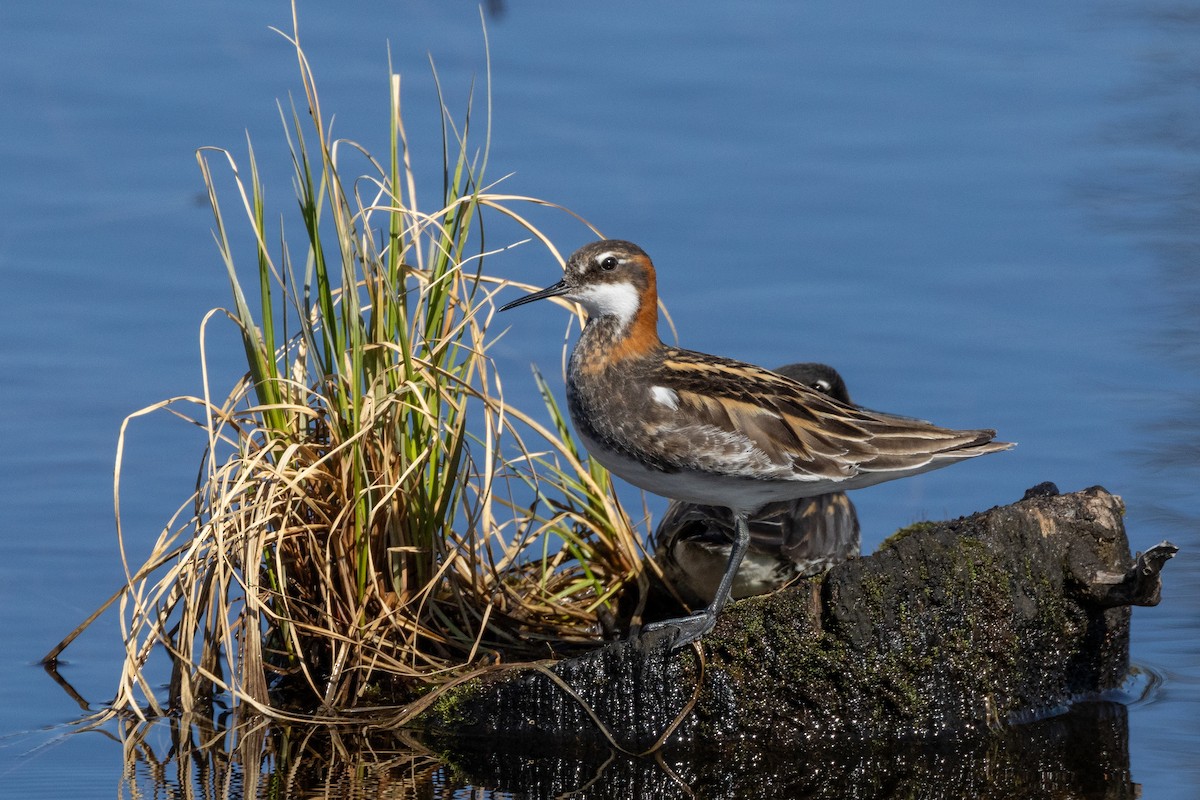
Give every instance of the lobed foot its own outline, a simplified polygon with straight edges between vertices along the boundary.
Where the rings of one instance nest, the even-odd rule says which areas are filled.
[[[675,651],[691,643],[711,631],[715,625],[716,615],[707,609],[685,617],[665,620],[648,624],[643,627],[640,639],[645,644],[656,645],[664,642],[668,643],[668,651]]]

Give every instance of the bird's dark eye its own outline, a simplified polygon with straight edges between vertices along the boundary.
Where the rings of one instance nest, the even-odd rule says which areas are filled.
[[[613,256],[608,256],[601,261],[600,264],[601,268],[607,271],[610,271],[616,268],[618,264],[618,260]]]
[[[813,388],[824,393],[830,393],[832,386],[828,380],[820,379],[813,384]]]

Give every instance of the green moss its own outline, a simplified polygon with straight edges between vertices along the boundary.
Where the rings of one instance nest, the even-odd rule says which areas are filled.
[[[885,587],[888,582],[882,574],[878,573],[868,573],[863,575],[861,585],[864,595],[873,605],[877,609],[882,607],[884,602]]]
[[[471,680],[447,690],[434,701],[428,713],[440,725],[450,728],[463,726],[470,722],[470,713],[475,699],[482,696],[482,686],[480,680]]]
[[[968,696],[977,698],[976,690],[983,689],[995,663],[1012,664],[1018,657],[1019,640],[1011,630],[1013,609],[1010,570],[985,542],[967,535],[945,542],[933,536],[920,543],[919,579],[894,586],[887,574],[865,574],[859,586],[867,603],[861,610],[869,617],[878,611],[895,619],[883,628],[904,634],[879,642],[852,685],[864,704],[858,708],[872,717],[908,719],[922,725],[948,712],[936,705],[940,684],[948,680],[966,689]],[[887,542],[890,546],[909,535],[939,528],[929,523],[920,523],[900,531]],[[936,641],[924,635],[925,631],[941,631]],[[932,680],[937,673],[944,673],[942,681]]]
[[[912,524],[898,530],[882,542],[879,549],[881,550],[893,546],[903,539],[915,533],[937,529],[938,526],[934,523],[926,521],[920,521]]]

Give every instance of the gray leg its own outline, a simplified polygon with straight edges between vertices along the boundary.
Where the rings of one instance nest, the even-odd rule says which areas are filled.
[[[674,650],[682,647],[706,634],[714,627],[717,615],[729,599],[734,579],[748,549],[750,538],[746,514],[742,512],[735,512],[733,516],[734,526],[734,540],[727,566],[712,601],[706,609],[686,617],[652,623],[643,628],[643,635],[658,631],[669,630],[676,634],[670,648]]]

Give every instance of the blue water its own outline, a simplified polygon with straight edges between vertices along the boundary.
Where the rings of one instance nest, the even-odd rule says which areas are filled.
[[[1131,771],[1147,798],[1193,798],[1200,792],[1200,554],[1196,505],[1200,455],[1200,266],[1195,211],[1200,194],[1200,3],[958,4],[923,0],[894,7],[813,3],[518,3],[488,14],[494,114],[490,177],[515,173],[502,188],[563,203],[614,236],[638,241],[657,261],[661,291],[686,346],[768,365],[824,359],[841,369],[857,402],[954,426],[991,426],[1021,445],[1012,453],[856,493],[867,548],[909,521],[960,515],[1017,499],[1026,487],[1050,479],[1067,491],[1099,483],[1125,498],[1130,541],[1139,550],[1168,537],[1185,549],[1166,569],[1163,605],[1134,611],[1133,657],[1163,681],[1129,711]],[[0,267],[7,300],[0,322],[0,406],[7,456],[0,468],[0,785],[22,797],[110,797],[121,782],[121,746],[102,736],[61,737],[78,707],[33,664],[122,581],[112,514],[112,467],[118,426],[126,414],[164,398],[200,393],[198,326],[207,310],[230,302],[193,153],[202,144],[242,149],[250,132],[279,211],[291,210],[276,100],[298,92],[292,50],[268,26],[290,28],[288,4],[215,2],[182,6],[120,0],[102,6],[63,0],[0,5]],[[486,71],[478,12],[466,3],[305,3],[301,33],[336,131],[381,152],[386,142],[387,44],[403,82],[406,122],[423,170],[438,169],[438,124],[429,54],[454,107],[462,107],[470,80]],[[203,441],[196,431],[164,418],[139,422],[130,439],[121,505],[131,549],[140,553],[191,490]],[[566,314],[536,305],[502,318],[512,329],[493,353],[512,400],[532,399],[531,361],[556,374]],[[111,696],[120,653],[113,619],[70,649],[64,675],[93,702]],[[543,285],[557,280],[555,263],[533,244],[492,259],[490,272]],[[238,342],[226,325],[210,341],[218,390],[238,376]],[[565,251],[589,240],[579,223],[546,213],[538,219]]]

